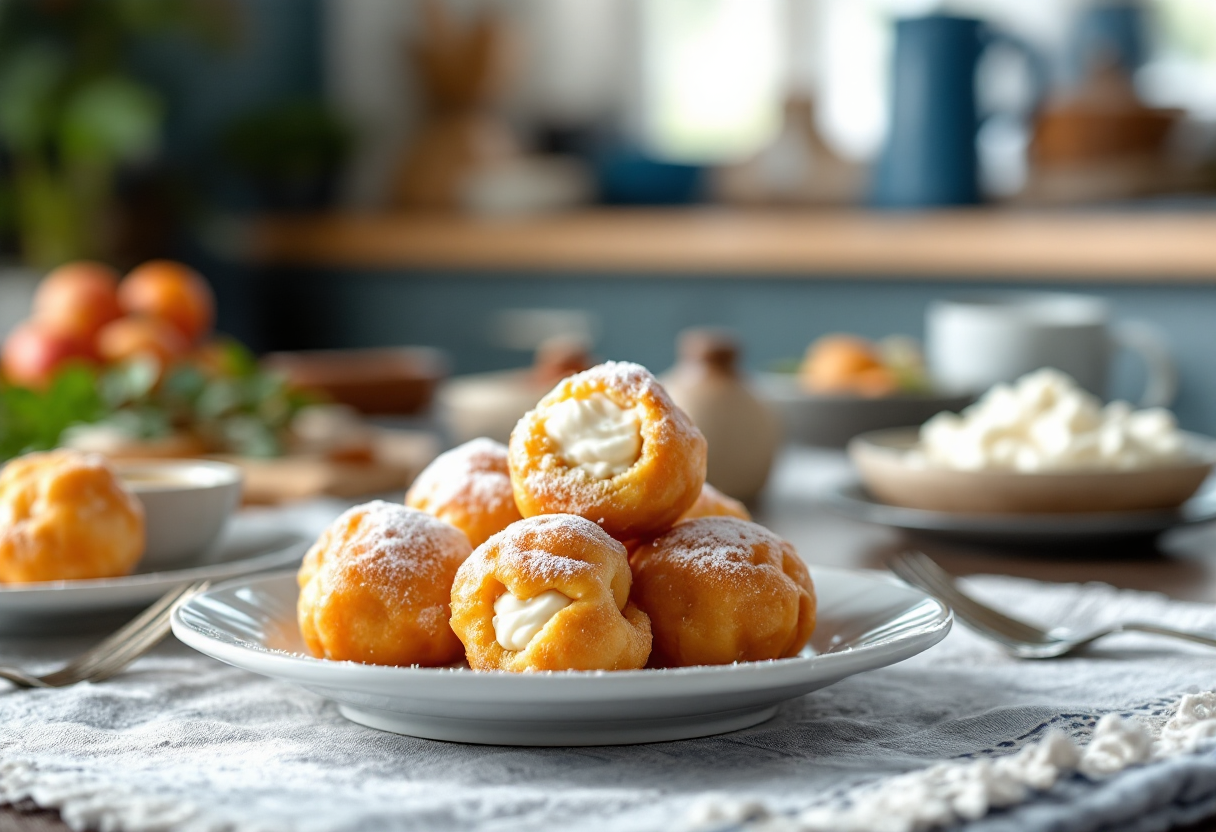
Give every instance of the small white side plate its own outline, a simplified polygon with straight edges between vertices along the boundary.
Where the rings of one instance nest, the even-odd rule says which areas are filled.
[[[373,728],[437,740],[485,744],[540,746],[616,745],[685,739],[741,729],[771,719],[779,704],[861,672],[893,664],[921,652],[944,638],[951,626],[951,613],[941,602],[880,574],[818,568],[812,570],[819,603],[818,625],[812,645],[801,656],[784,660],[661,670],[519,674],[452,668],[389,667],[323,660],[307,656],[296,623],[297,588],[294,574],[284,573],[235,580],[192,599],[173,613],[173,631],[181,641],[205,654],[245,670],[299,685],[334,701],[347,718]]]
[[[944,539],[1000,546],[1041,547],[1049,549],[1101,542],[1105,547],[1115,543],[1126,546],[1141,544],[1171,529],[1216,521],[1216,480],[1209,480],[1196,495],[1178,509],[1161,511],[1099,512],[1076,514],[968,514],[932,511],[894,506],[878,501],[857,481],[835,483],[822,496],[823,503],[838,514],[853,519]]]
[[[147,606],[177,585],[201,580],[222,581],[245,575],[281,569],[299,564],[309,542],[298,533],[245,530],[234,522],[215,547],[178,569],[159,571],[138,571],[131,575],[115,578],[0,585],[0,634],[38,635],[85,629],[85,624],[101,617]]]

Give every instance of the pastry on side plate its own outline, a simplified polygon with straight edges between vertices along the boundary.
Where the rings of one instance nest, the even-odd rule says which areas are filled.
[[[479,438],[466,443],[440,455],[420,473],[405,496],[406,505],[429,513],[463,531],[468,537],[473,547],[479,546],[488,538],[522,518],[515,504],[509,473],[506,446],[487,438]]]
[[[519,521],[488,540],[461,566],[452,589],[452,627],[463,643],[468,664],[476,670],[534,671],[639,669],[645,665],[650,652],[651,636],[648,617],[628,601],[632,579],[624,547],[591,521],[572,515],[546,515]]]
[[[662,536],[638,548],[630,558],[634,576],[633,601],[650,617],[654,640],[653,665],[662,666],[710,665],[791,657],[799,653],[809,639],[815,626],[816,601],[809,573],[791,545],[760,525],[731,517],[711,517],[684,521]]]
[[[726,495],[708,483],[705,483],[695,503],[681,517],[679,522],[705,517],[726,516],[746,520],[751,520],[750,513],[742,502]]]
[[[0,472],[0,582],[33,582],[117,577],[129,574],[142,556],[145,542],[144,510],[138,498],[128,491],[102,456],[66,450],[31,454],[10,461]]]
[[[464,650],[449,625],[451,584],[458,568],[472,550],[464,533],[422,511],[384,501],[375,501],[349,509],[329,526],[306,555],[297,576],[300,590],[297,611],[300,630],[308,649],[318,657],[375,664],[439,666],[459,661]]]
[[[523,517],[562,513],[575,514],[596,522],[616,540],[632,540],[664,531],[697,501],[705,478],[707,451],[705,439],[688,417],[672,401],[651,373],[637,364],[609,362],[563,380],[519,421],[510,438],[509,462],[516,503]]]

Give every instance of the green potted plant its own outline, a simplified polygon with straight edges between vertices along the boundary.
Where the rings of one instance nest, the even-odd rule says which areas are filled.
[[[201,0],[8,0],[0,7],[0,142],[9,172],[0,203],[8,209],[0,215],[12,221],[23,259],[31,266],[49,267],[74,258],[106,256],[109,237],[107,225],[116,199],[116,177],[121,167],[151,155],[157,149],[165,106],[154,89],[130,73],[125,60],[136,40],[171,31],[201,32],[216,23],[216,9]]]

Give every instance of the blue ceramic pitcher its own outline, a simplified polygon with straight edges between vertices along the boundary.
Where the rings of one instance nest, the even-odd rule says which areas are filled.
[[[976,140],[980,124],[975,85],[976,71],[985,49],[998,42],[1012,46],[1025,56],[1034,81],[1036,102],[1042,99],[1046,85],[1046,70],[1038,54],[1026,44],[1006,34],[994,32],[981,20],[947,15],[932,15],[897,21],[893,68],[892,105],[889,134],[872,183],[872,203],[880,208],[913,208],[976,204],[981,200]]]

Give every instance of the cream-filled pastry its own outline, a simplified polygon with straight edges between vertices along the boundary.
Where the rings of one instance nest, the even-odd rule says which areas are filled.
[[[705,439],[688,417],[673,402],[651,373],[637,364],[609,362],[564,380],[519,421],[511,436],[508,458],[516,504],[524,517],[561,513],[575,514],[593,521],[618,540],[634,540],[669,529],[698,499],[705,478],[707,451]]]
[[[546,416],[543,430],[554,443],[556,452],[572,466],[581,468],[596,479],[607,479],[627,471],[639,458],[642,445],[638,414],[632,409],[623,409],[602,393],[595,393],[583,399],[572,398],[554,404]]]
[[[524,600],[507,591],[494,603],[494,616],[492,620],[497,642],[506,650],[519,651],[524,650],[555,614],[572,603],[572,599],[557,590],[546,590],[538,595]]]
[[[632,579],[624,546],[607,535],[598,525],[581,517],[561,514],[534,517],[517,522],[479,547],[458,571],[451,592],[451,626],[464,645],[469,666],[478,670],[534,671],[639,669],[645,665],[652,645],[648,618],[629,601]]]

